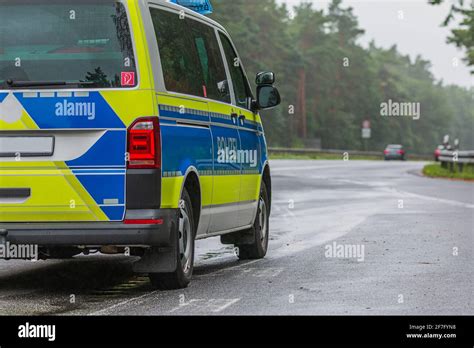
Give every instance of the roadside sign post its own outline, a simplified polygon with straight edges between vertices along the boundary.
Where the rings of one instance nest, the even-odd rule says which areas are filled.
[[[369,128],[367,129],[363,128],[362,131],[362,138],[365,139],[370,139],[371,137],[371,129]]]
[[[368,149],[368,139],[372,138],[371,137],[371,124],[370,120],[366,120],[363,122],[362,129],[362,137],[364,144],[364,148],[366,152]]]

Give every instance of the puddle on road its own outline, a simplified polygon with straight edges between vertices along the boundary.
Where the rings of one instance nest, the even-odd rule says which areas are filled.
[[[6,274],[0,275],[0,315],[53,315],[70,314],[76,311],[84,311],[97,306],[96,303],[135,295],[141,292],[145,293],[150,291],[151,287],[147,277],[138,276],[133,273],[131,265],[135,259],[122,257],[99,256],[101,257],[80,257],[60,262],[43,262],[37,265],[36,269],[29,267],[25,271],[18,273],[14,272],[14,267]]]
[[[152,290],[148,277],[142,276],[135,276],[120,284],[111,287],[94,290],[87,294],[89,302],[103,302],[104,297],[113,298],[121,297],[132,294],[140,293],[144,293]]]
[[[234,247],[232,246],[227,246],[217,250],[211,250],[204,253],[198,255],[198,260],[206,261],[208,260],[231,255],[235,255]]]

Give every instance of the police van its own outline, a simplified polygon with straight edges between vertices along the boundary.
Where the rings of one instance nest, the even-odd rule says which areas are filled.
[[[135,272],[148,274],[154,287],[162,289],[184,288],[189,284],[193,270],[195,240],[216,236],[225,244],[235,245],[240,259],[263,258],[267,252],[272,189],[265,137],[259,111],[277,106],[281,102],[273,72],[264,72],[257,74],[254,94],[235,46],[224,28],[204,15],[212,12],[212,5],[205,0],[0,0],[0,244],[39,245],[42,258],[66,258],[89,252],[124,253],[140,257],[134,265]]]

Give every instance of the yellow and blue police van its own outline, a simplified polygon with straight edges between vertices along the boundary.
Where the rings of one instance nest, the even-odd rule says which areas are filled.
[[[257,74],[255,97],[234,43],[222,26],[205,16],[212,11],[212,4],[205,0],[0,0],[0,244],[38,245],[42,258],[66,258],[89,252],[124,253],[140,257],[134,265],[135,272],[148,274],[154,287],[162,289],[184,288],[189,284],[193,270],[195,240],[220,235],[222,243],[235,245],[240,259],[263,258],[267,253],[272,189],[265,137],[259,111],[277,106],[281,102],[273,72],[264,72]]]

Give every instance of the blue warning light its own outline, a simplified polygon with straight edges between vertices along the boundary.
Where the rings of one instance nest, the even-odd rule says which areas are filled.
[[[213,12],[213,8],[210,2],[210,0],[170,0],[170,2],[174,3],[187,8],[191,10],[201,14],[204,15],[212,14]]]

